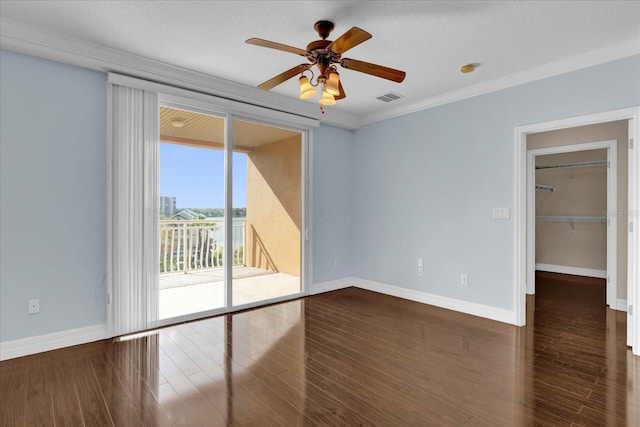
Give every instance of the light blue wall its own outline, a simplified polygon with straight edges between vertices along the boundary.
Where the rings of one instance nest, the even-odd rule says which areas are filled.
[[[352,231],[351,226],[352,218],[352,166],[353,132],[324,125],[314,132],[313,151],[313,185],[312,194],[314,231],[313,236],[313,283],[319,283],[351,276],[352,264]],[[339,267],[335,268],[335,260],[339,260]]]
[[[493,206],[514,206],[514,126],[632,106],[640,104],[640,57],[636,56],[370,125],[353,132],[322,125],[315,133],[313,144],[313,284],[352,276],[506,309],[512,309],[514,233],[512,221],[491,220]],[[0,342],[105,323],[106,219],[106,95],[104,74],[0,50]],[[27,315],[27,299],[40,297],[42,309],[39,315]],[[417,256],[425,257],[425,275],[421,279],[416,274]],[[471,274],[469,288],[458,285],[460,272]],[[334,259],[341,260],[340,268],[334,268]]]
[[[0,50],[0,189],[0,342],[105,323],[106,221],[106,91],[104,74],[19,54]],[[313,156],[313,203],[315,221],[313,235],[313,282],[317,283],[350,276],[351,262],[351,176],[352,132],[322,125],[314,135]],[[27,299],[40,298],[41,314],[27,315]],[[340,268],[334,268],[334,258],[341,261]]]
[[[368,125],[355,132],[353,155],[353,213],[352,218],[354,257],[352,274],[360,278],[509,310],[513,309],[515,235],[513,220],[492,220],[492,207],[514,207],[514,128],[523,125],[640,105],[640,55],[627,58]],[[417,277],[417,257],[424,257],[424,277]],[[470,286],[460,286],[460,273],[470,274]]]
[[[105,74],[0,50],[0,342],[37,335],[105,323],[106,219],[106,101]],[[36,315],[27,315],[27,301],[32,298],[40,298],[41,312]]]

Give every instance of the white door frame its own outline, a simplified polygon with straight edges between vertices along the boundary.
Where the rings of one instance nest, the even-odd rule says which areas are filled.
[[[536,156],[602,149],[607,149],[607,213],[617,212],[617,140],[606,141],[559,146],[529,150],[527,150],[527,269],[526,294],[535,294],[535,270],[536,229],[535,164]],[[617,215],[607,215],[606,264],[606,277],[607,281],[606,304],[612,308],[618,309],[617,298]]]
[[[515,149],[515,187],[514,226],[515,248],[514,283],[514,307],[515,325],[525,326],[527,277],[527,159],[526,138],[527,134],[621,120],[629,120],[629,138],[635,148],[629,148],[629,163],[628,184],[629,188],[627,220],[628,232],[629,244],[627,274],[627,300],[629,305],[627,326],[628,334],[628,343],[632,348],[634,354],[640,356],[640,315],[632,315],[640,309],[640,268],[638,259],[640,254],[640,234],[638,216],[640,209],[640,158],[640,150],[637,146],[640,133],[640,107],[629,108],[516,127],[514,131]]]

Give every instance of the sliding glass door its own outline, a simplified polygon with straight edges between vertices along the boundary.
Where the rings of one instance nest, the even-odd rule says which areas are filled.
[[[224,261],[225,211],[224,124],[225,118],[166,107],[160,107],[160,152],[159,156],[160,206],[159,236],[160,246],[160,293],[159,316],[160,320],[225,308]]]
[[[302,134],[298,132],[238,119],[233,119],[233,205],[234,255],[232,289],[232,306],[243,306],[295,294],[301,293],[302,181]]]
[[[304,162],[303,133],[251,121],[163,105],[160,109],[160,151],[159,160],[160,216],[159,234],[160,266],[159,316],[161,323],[184,320],[293,297],[302,293]]]

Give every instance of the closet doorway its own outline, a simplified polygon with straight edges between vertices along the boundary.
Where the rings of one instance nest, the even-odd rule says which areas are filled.
[[[640,204],[640,151],[634,148],[640,134],[640,109],[635,107],[520,126],[515,128],[516,199],[514,221],[516,233],[515,274],[514,298],[515,302],[515,324],[521,326],[529,324],[527,303],[532,299],[526,295],[535,290],[535,212],[532,201],[535,191],[535,164],[529,151],[545,148],[617,140],[617,194],[618,204],[613,210],[606,213],[607,221],[616,225],[616,249],[617,255],[615,276],[618,294],[614,305],[609,295],[612,309],[626,313],[627,346],[632,348],[633,354],[640,355],[640,316],[634,316],[634,307],[640,306],[640,269],[638,264],[640,249],[640,234],[635,232],[638,208]],[[556,134],[557,140],[552,142],[545,137]],[[610,134],[611,128],[617,128],[615,135]],[[560,150],[543,154],[557,154]],[[547,141],[534,141],[540,137]],[[584,151],[585,147],[580,147],[577,151]],[[606,271],[610,277],[612,268]],[[605,147],[589,147],[600,149]]]
[[[528,219],[530,234],[528,253],[531,265],[527,282],[527,294],[535,294],[535,272],[539,271],[606,279],[606,304],[613,309],[618,309],[617,220],[610,215],[618,210],[617,177],[617,140],[609,140],[589,143],[555,146],[528,150]],[[549,135],[531,135],[531,142],[540,144],[555,138]]]

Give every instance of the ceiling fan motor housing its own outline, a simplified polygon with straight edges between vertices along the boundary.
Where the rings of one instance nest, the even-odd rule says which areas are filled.
[[[331,44],[331,41],[327,40],[316,40],[308,44],[306,48],[307,52],[307,58],[313,62],[317,58],[319,62],[321,58],[325,58],[330,61],[335,54],[332,56],[332,52],[325,48]]]

